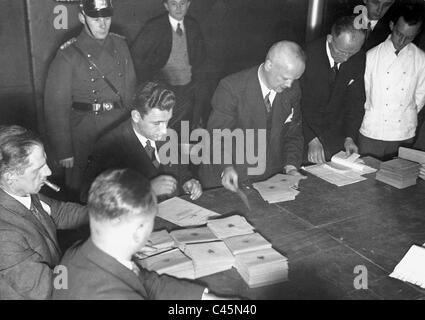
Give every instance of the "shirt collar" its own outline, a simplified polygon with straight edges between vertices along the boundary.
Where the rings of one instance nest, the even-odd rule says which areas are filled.
[[[144,148],[145,148],[148,140],[150,141],[152,147],[156,149],[156,145],[155,141],[152,140],[145,137],[137,132],[133,126],[133,130],[138,139]]]
[[[396,48],[395,48],[393,43],[391,40],[391,33],[384,42],[384,49],[391,52],[395,55]],[[411,51],[413,45],[414,44],[410,43],[404,47],[399,53],[399,57],[401,53],[403,53]]]
[[[379,21],[380,20],[368,20],[370,19],[366,16],[365,18],[366,26],[367,27],[369,23],[370,23],[372,31],[373,31]]]
[[[130,270],[133,270],[133,265],[132,261],[119,259],[115,257],[112,257],[115,259],[120,263]]]
[[[335,61],[332,56],[330,51],[330,47],[329,47],[330,45],[328,41],[326,39],[326,51],[327,55],[330,65],[331,68],[333,68]],[[340,68],[341,63],[337,63],[338,69]]]
[[[266,86],[262,80],[260,75],[260,71],[264,64],[265,63],[261,64],[259,68],[258,69],[258,77],[262,93],[264,99],[269,92],[270,92],[269,99],[271,103],[276,95],[276,91],[270,89]]]
[[[32,197],[28,196],[23,197],[14,195],[10,193],[3,189],[2,189],[3,191],[12,197],[23,205],[29,210],[30,210],[31,204],[31,198]]]
[[[174,31],[178,30],[177,29],[177,26],[180,22],[180,27],[184,33],[184,19],[183,19],[180,21],[179,21],[175,19],[170,15],[168,15],[170,23]]]

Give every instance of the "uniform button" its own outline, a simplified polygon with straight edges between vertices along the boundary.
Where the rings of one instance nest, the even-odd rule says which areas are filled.
[[[120,72],[119,74],[118,72],[118,76],[121,77],[124,75]]]
[[[386,90],[389,90],[389,88],[386,88]]]
[[[388,106],[388,104],[385,105]]]
[[[403,91],[404,91],[404,88],[400,89]]]
[[[93,78],[90,79],[91,82],[95,82],[97,80]]]
[[[91,54],[87,54],[87,57],[90,58],[91,58]]]
[[[95,94],[97,93],[97,90],[92,90],[92,93]]]
[[[120,65],[120,61],[117,61],[117,65]]]
[[[98,99],[94,99],[94,103],[98,103]]]
[[[89,70],[93,70],[94,69],[92,65],[91,67],[90,65]]]

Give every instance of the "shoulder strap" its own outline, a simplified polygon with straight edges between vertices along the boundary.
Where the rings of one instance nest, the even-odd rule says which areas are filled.
[[[99,68],[94,62],[94,61],[89,58],[89,56],[84,53],[79,47],[74,44],[70,45],[88,62],[90,66],[94,67],[101,76],[101,77],[111,89],[114,93],[114,94],[118,96],[121,106],[121,108],[124,108],[122,98],[119,92],[113,84],[103,73]]]

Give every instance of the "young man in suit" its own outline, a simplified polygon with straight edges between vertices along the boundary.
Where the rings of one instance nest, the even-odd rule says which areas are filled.
[[[393,5],[396,0],[363,0],[367,10],[367,14],[365,24],[367,26],[366,37],[366,41],[364,42],[363,49],[367,51],[372,48],[386,40],[386,39],[391,32],[389,25],[392,12],[395,9]]]
[[[241,163],[237,163],[235,152],[228,150],[224,152],[233,152],[230,156],[232,163],[228,164],[223,162],[217,165],[201,165],[202,182],[204,187],[222,185],[229,190],[236,191],[238,187],[238,182],[261,180],[279,172],[296,175],[300,175],[298,171],[302,159],[303,145],[300,106],[300,89],[297,81],[305,71],[305,54],[297,44],[287,41],[281,41],[271,47],[263,64],[231,75],[221,80],[214,94],[212,101],[213,109],[208,122],[208,129],[210,133],[215,129],[227,129],[231,130],[242,129],[246,135],[250,128],[256,132],[253,141],[247,142],[247,146],[252,146],[252,150],[247,150]],[[253,174],[250,170],[250,164],[246,156],[247,152],[261,156],[264,162],[264,171]],[[258,152],[260,143],[254,144],[263,134],[264,132],[266,152],[260,155]],[[213,147],[213,151],[218,148]]]
[[[219,299],[203,286],[190,282],[176,279],[165,275],[159,276],[157,273],[138,268],[132,260],[132,256],[143,248],[151,233],[154,225],[154,220],[158,210],[156,195],[152,192],[149,180],[139,173],[128,169],[106,171],[96,178],[89,191],[88,206],[90,221],[91,236],[87,241],[71,248],[67,251],[60,264],[67,269],[67,288],[62,289],[56,288],[52,297],[59,300],[80,299],[118,299],[122,300],[167,299]]]
[[[40,189],[46,182],[51,172],[46,163],[46,157],[41,140],[31,132],[19,126],[0,126],[0,299],[49,299],[52,293],[54,269],[61,259],[61,253],[56,234],[57,229],[66,229],[75,228],[89,221],[86,208],[77,204],[59,202],[39,194]]]
[[[153,191],[158,196],[168,196],[185,193],[190,194],[193,201],[202,195],[202,187],[198,180],[194,179],[187,164],[171,163],[164,166],[159,156],[159,149],[164,143],[163,141],[167,133],[168,124],[172,116],[176,100],[174,94],[162,84],[157,82],[149,82],[139,87],[135,94],[131,118],[103,135],[96,143],[93,153],[88,164],[83,191],[88,189],[90,184],[99,173],[107,169],[120,168],[131,168],[141,173],[151,181]],[[83,192],[84,201],[86,192]]]
[[[365,99],[363,78],[365,67],[365,55],[361,48],[365,39],[365,30],[355,28],[355,16],[346,16],[338,19],[333,25],[330,34],[309,44],[306,49],[307,57],[307,63],[306,70],[301,80],[302,93],[301,104],[305,144],[305,151],[306,160],[313,163],[322,163],[329,160],[336,153],[343,150],[349,153],[358,152],[357,141],[358,132],[364,113],[364,103]]]
[[[136,77],[132,60],[125,38],[119,35],[109,32],[113,14],[112,0],[81,0],[78,18],[84,28],[76,38],[71,39],[61,46],[49,67],[44,94],[45,101],[44,107],[47,131],[50,144],[50,150],[59,166],[65,168],[65,183],[70,190],[79,193],[82,181],[82,176],[86,166],[88,157],[93,150],[94,143],[101,133],[114,126],[128,116],[129,105],[136,85]]]
[[[194,103],[200,90],[196,88],[201,84],[201,68],[205,58],[205,45],[202,33],[198,22],[187,14],[191,3],[191,0],[162,0],[167,12],[148,21],[136,38],[132,45],[131,50],[139,83],[146,81],[159,80],[169,84],[176,95],[177,101],[172,120],[170,122],[171,127],[179,131],[181,120],[192,120],[192,109],[202,107]],[[199,121],[200,110],[196,110],[194,121]]]
[[[394,17],[390,25],[392,32],[385,42],[368,51],[364,78],[366,91],[365,114],[360,130],[359,141],[359,148],[362,155],[369,155],[384,161],[393,158],[398,152],[398,148],[403,145],[411,146],[416,134],[418,115],[425,103],[425,53],[412,42],[422,29],[424,22],[423,12],[424,8],[423,3],[401,5],[398,15]]]

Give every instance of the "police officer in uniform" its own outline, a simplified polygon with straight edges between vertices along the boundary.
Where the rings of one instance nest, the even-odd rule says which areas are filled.
[[[128,110],[130,102],[136,83],[136,78],[133,64],[125,38],[119,35],[109,32],[113,11],[111,0],[81,0],[78,16],[79,20],[83,25],[83,29],[79,36],[71,39],[61,46],[50,66],[45,87],[45,117],[48,135],[52,153],[60,166],[66,168],[65,181],[69,190],[77,192],[81,184],[81,178],[92,150],[95,141],[100,134],[128,117]]]

